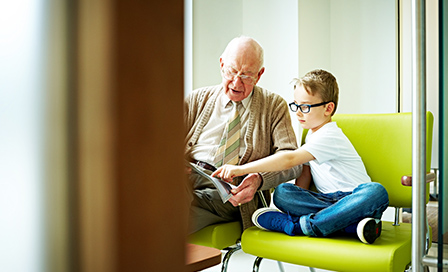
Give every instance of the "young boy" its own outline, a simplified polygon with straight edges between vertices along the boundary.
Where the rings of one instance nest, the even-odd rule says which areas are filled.
[[[361,159],[347,137],[331,118],[337,109],[339,89],[335,78],[330,72],[318,69],[310,72],[300,79],[295,79],[294,94],[294,102],[289,104],[291,110],[297,113],[297,117],[302,127],[309,130],[304,145],[295,151],[283,152],[240,166],[225,165],[214,172],[212,176],[217,176],[227,181],[231,181],[234,177],[250,173],[276,171],[287,169],[297,165],[304,164],[302,175],[296,179],[296,184],[284,183],[278,186],[274,193],[274,203],[281,211],[271,208],[261,208],[254,212],[252,220],[255,225],[263,229],[274,231],[284,232],[290,235],[327,236],[336,233],[355,233],[363,243],[371,244],[381,235],[381,217],[389,202],[387,192],[381,184],[372,182],[367,174]],[[318,192],[308,191],[311,181],[315,184]]]

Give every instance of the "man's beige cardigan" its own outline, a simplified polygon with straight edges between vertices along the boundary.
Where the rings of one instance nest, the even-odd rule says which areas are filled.
[[[244,138],[246,145],[246,149],[238,164],[244,164],[267,156],[281,151],[297,149],[297,143],[295,134],[293,130],[287,104],[282,97],[257,86],[255,86],[253,92],[252,101],[248,110],[250,111],[249,121],[242,125],[247,127],[246,134]],[[207,123],[215,106],[216,100],[219,94],[223,92],[222,84],[203,88],[195,90],[186,98],[185,104],[186,147],[185,154],[187,159],[189,159],[191,149],[196,143],[204,127]],[[273,188],[282,183],[296,178],[301,174],[302,166],[297,166],[291,169],[278,172],[260,173],[263,180],[260,190],[262,190],[269,204],[270,198],[269,189]],[[240,206],[243,228],[245,229],[253,225],[251,221],[251,216],[256,209],[263,206],[257,194],[253,200]]]

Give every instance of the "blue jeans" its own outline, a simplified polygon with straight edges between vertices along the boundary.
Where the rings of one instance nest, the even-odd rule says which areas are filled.
[[[358,222],[367,217],[380,219],[384,210],[388,207],[389,201],[386,189],[380,183],[371,182],[362,184],[357,187],[351,192],[343,192],[339,191],[332,193],[318,193],[303,189],[293,184],[288,183],[284,183],[278,186],[275,190],[273,198],[274,204],[282,211],[290,214],[294,222],[298,222],[303,233],[308,236],[327,236],[333,233],[341,231],[349,232]]]

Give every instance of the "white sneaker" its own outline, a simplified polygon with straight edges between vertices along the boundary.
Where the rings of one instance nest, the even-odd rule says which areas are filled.
[[[358,237],[363,243],[370,244],[374,243],[375,240],[380,236],[382,227],[382,221],[379,219],[369,218],[365,218],[358,223],[357,228],[357,233]]]

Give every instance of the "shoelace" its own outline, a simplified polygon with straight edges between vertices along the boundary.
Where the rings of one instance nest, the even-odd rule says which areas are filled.
[[[288,218],[289,220],[295,224],[296,223],[299,221],[300,217],[295,217],[295,219],[293,219],[289,212],[287,212]]]
[[[291,216],[288,211],[287,216],[287,218],[281,217],[274,217],[270,223],[271,227],[278,230],[284,230],[285,226],[288,221],[294,223],[294,222]]]

